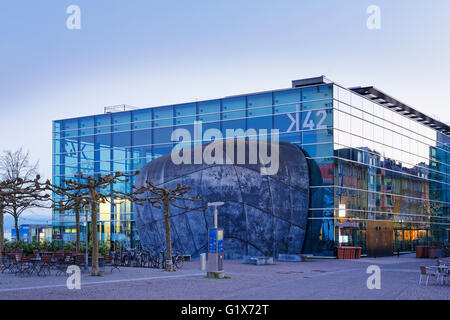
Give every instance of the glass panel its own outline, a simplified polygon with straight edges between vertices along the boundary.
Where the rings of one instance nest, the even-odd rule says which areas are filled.
[[[153,129],[153,143],[156,144],[168,143],[171,142],[171,136],[173,129],[172,127],[169,127],[165,128],[161,128]]]
[[[172,152],[173,144],[166,144],[162,145],[157,145],[153,146],[153,151],[154,157],[158,157]]]
[[[110,161],[111,159],[111,150],[109,149],[107,150],[102,150],[98,151],[99,157],[100,160],[103,161]]]
[[[132,132],[132,140],[133,138],[132,144],[133,146],[148,145],[152,143],[152,130],[137,130]]]
[[[110,128],[111,122],[111,115],[109,114],[103,114],[105,115],[101,115],[95,116],[96,133],[107,133],[111,132],[111,126]]]
[[[222,118],[225,120],[236,119],[241,118],[245,118],[246,114],[245,108],[246,108],[245,96],[240,96],[242,97],[236,97],[223,99],[222,102],[222,107],[223,111]],[[240,111],[231,111],[233,110],[242,110]]]
[[[91,136],[81,136],[79,139],[80,143],[79,145],[80,151],[93,151],[94,149],[94,135],[89,135]]]
[[[309,156],[310,157],[329,157],[333,156],[333,145],[334,144],[330,143],[328,144],[324,144],[308,145],[302,146],[303,150],[305,150]]]
[[[119,132],[121,133],[116,133],[112,134],[113,144],[114,147],[122,147],[131,146],[131,132]]]
[[[319,130],[307,131],[303,132],[303,144],[321,143],[326,142],[332,142],[332,131],[331,129],[328,129],[324,130]]]
[[[58,132],[64,129],[62,129],[63,127],[63,122],[61,121],[53,121],[53,131]]]
[[[112,115],[113,130],[114,132],[123,131],[127,131],[131,130],[131,123],[130,125],[131,119],[131,112],[120,112]]]
[[[272,113],[272,93],[262,93],[264,94],[251,95],[247,96],[248,117],[256,116],[271,115]]]
[[[306,102],[302,103],[302,109],[303,111],[308,110],[314,110],[321,109],[332,108],[332,100],[322,100],[324,101]]]
[[[302,101],[310,101],[315,100],[330,99],[332,98],[333,90],[332,86],[330,83],[329,85],[325,85],[315,86],[303,88],[301,90],[302,97]]]
[[[79,148],[78,143],[78,138],[74,138],[76,139],[68,139],[62,140],[62,153],[71,153],[78,152]]]
[[[152,109],[143,109],[141,110],[132,111],[133,130],[134,129],[142,129],[151,128],[152,126],[152,121],[151,123],[152,117]]]
[[[67,120],[63,120],[63,129],[66,130],[77,130],[78,128],[78,119],[69,119]]]
[[[175,124],[193,124],[196,119],[196,103],[188,103],[190,104],[186,104],[176,105],[174,106],[175,110],[175,118],[176,116]],[[194,116],[189,116],[192,115]]]
[[[107,148],[111,148],[111,134],[97,134],[99,135],[95,135],[95,137],[96,149]]]
[[[89,135],[94,134],[94,118],[92,115],[91,117],[81,118],[79,121],[80,131],[80,135]]]
[[[168,106],[164,107],[160,107],[153,109],[154,123],[154,127],[158,127],[171,126],[173,125],[173,107],[171,106]]]
[[[253,129],[257,130],[262,129],[266,129],[269,131],[266,133],[270,134],[270,130],[272,129],[272,116],[267,117],[247,118],[247,129]]]
[[[277,113],[295,112],[297,108],[296,107],[300,101],[300,89],[291,89],[293,90],[279,91],[273,92],[274,106],[275,104],[274,112]]]
[[[209,101],[199,102],[198,105],[199,121],[207,122],[212,121],[219,121],[221,116],[220,113],[220,100],[211,100],[213,101]]]

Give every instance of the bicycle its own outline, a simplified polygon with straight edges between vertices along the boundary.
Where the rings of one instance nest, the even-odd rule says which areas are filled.
[[[175,268],[176,269],[180,269],[183,267],[184,263],[184,258],[182,254],[178,251],[177,250],[175,254],[173,254],[173,250],[172,253],[172,264]],[[166,250],[162,250],[160,253],[161,263],[161,268],[164,269],[166,268]]]

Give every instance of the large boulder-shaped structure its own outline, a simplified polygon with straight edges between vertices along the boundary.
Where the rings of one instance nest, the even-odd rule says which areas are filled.
[[[278,172],[271,175],[261,174],[263,165],[259,156],[256,164],[250,164],[248,153],[251,142],[245,140],[245,162],[239,165],[237,157],[242,155],[233,139],[197,146],[201,151],[213,147],[220,147],[224,150],[223,154],[224,164],[175,164],[170,154],[159,157],[145,165],[136,178],[135,187],[140,187],[148,180],[159,186],[174,188],[179,184],[192,187],[187,196],[193,197],[202,195],[205,200],[204,206],[208,202],[222,201],[226,204],[219,208],[218,226],[224,228],[224,256],[228,259],[238,259],[245,255],[258,256],[276,256],[280,253],[297,254],[301,252],[305,236],[309,203],[309,178],[307,161],[301,149],[295,144],[279,142]],[[208,228],[214,226],[213,207],[200,211],[187,211],[174,207],[170,207],[171,236],[173,249],[194,256],[207,251]],[[135,205],[135,217],[141,243],[145,249],[160,250],[165,246],[164,211],[147,204]],[[230,154],[225,151],[228,143],[234,143],[234,155],[231,159],[234,164],[227,164],[226,157],[230,161]],[[185,148],[182,152],[194,159],[194,148]],[[199,203],[179,202],[180,206],[200,207]],[[261,146],[264,141],[257,141],[258,150]]]

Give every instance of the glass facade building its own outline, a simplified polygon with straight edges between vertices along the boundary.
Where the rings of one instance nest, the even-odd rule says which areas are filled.
[[[52,225],[30,224],[19,225],[19,239],[24,241],[26,243],[38,242],[51,241],[52,239],[52,233],[53,227]],[[11,228],[11,241],[16,241],[16,232],[15,228]]]
[[[375,89],[359,88],[347,89],[323,77],[294,81],[292,88],[190,103],[148,108],[62,120],[53,121],[53,182],[62,186],[62,179],[75,179],[74,175],[81,171],[86,174],[135,171],[157,157],[171,152],[177,141],[170,141],[173,129],[182,128],[188,130],[194,138],[194,121],[201,121],[203,132],[211,128],[219,129],[226,137],[226,129],[275,129],[279,129],[279,140],[297,144],[303,149],[310,165],[310,202],[308,226],[303,252],[321,255],[334,255],[336,245],[362,246],[364,253],[370,253],[378,239],[395,250],[413,250],[416,245],[438,241],[448,241],[450,226],[450,138],[447,125],[428,118]],[[99,238],[107,244],[134,247],[140,243],[134,220],[133,203],[113,198],[113,204],[101,204],[99,208]],[[53,211],[54,237],[69,241],[75,238],[73,213]],[[133,181],[110,186],[121,191],[130,191]],[[186,141],[185,146],[209,141]]]

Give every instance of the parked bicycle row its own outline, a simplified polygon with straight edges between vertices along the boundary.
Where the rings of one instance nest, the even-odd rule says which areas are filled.
[[[121,266],[132,267],[155,268],[160,268],[164,269],[166,266],[166,249],[158,250],[143,250],[139,251],[135,249],[129,249],[123,252],[119,251],[116,251],[112,253],[113,258],[115,262]],[[172,251],[172,262],[173,266],[177,269],[182,269],[184,262],[184,256],[178,251]]]

